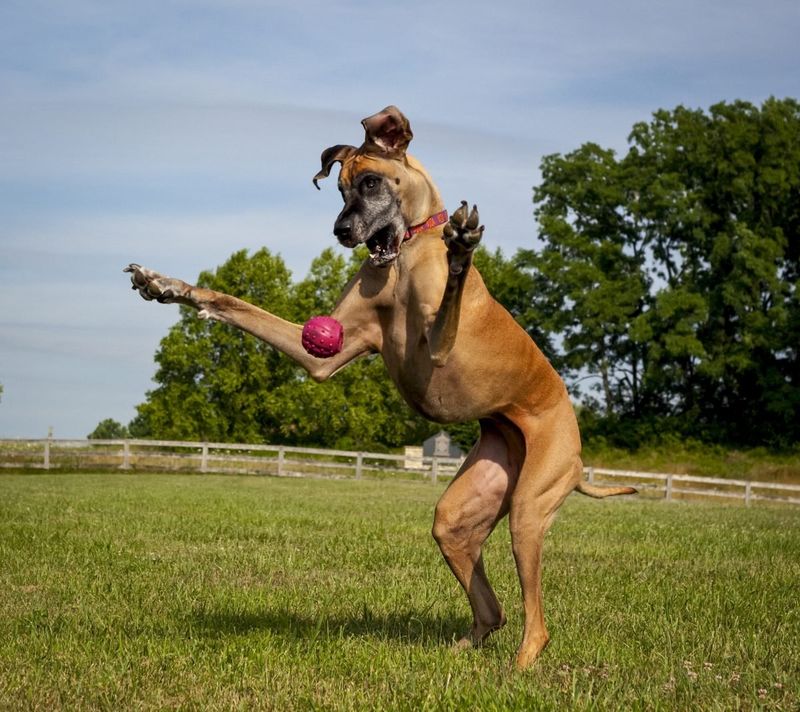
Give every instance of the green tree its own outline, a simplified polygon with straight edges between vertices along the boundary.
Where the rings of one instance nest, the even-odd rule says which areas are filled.
[[[575,382],[586,383],[587,377],[595,377],[583,391],[597,392],[605,415],[610,417],[621,404],[630,404],[634,412],[640,412],[642,404],[641,378],[643,355],[629,334],[630,323],[643,311],[649,284],[641,242],[626,218],[625,204],[627,196],[622,167],[613,153],[594,144],[587,144],[567,156],[554,155],[545,158],[542,165],[543,183],[535,190],[536,212],[545,245],[541,251],[523,251],[520,256],[520,263],[537,275],[536,292],[532,295],[545,330],[562,337],[561,350],[552,355],[555,364]]]
[[[534,194],[544,250],[528,254],[530,268],[542,278],[541,291],[533,296],[547,318],[547,328],[564,335],[558,358],[572,370],[572,378],[595,376],[601,384],[603,412],[608,418],[657,419],[661,429],[668,420],[685,433],[740,443],[788,443],[800,437],[800,380],[798,372],[798,256],[800,248],[800,105],[795,101],[770,99],[759,108],[744,102],[717,104],[707,112],[682,108],[654,113],[652,122],[634,125],[627,154],[619,160],[610,152],[589,144],[566,156],[548,156],[543,163],[543,182]]]
[[[106,418],[97,425],[93,432],[86,436],[90,439],[99,439],[104,440],[117,439],[121,439],[129,437],[129,433],[126,426],[111,418]]]

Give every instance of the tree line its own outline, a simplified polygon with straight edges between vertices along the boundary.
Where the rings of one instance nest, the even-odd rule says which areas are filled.
[[[800,441],[800,295],[796,292],[800,261],[800,104],[792,99],[769,99],[759,107],[746,102],[720,103],[707,110],[665,109],[633,127],[624,156],[589,142],[570,153],[545,156],[541,165],[542,181],[532,192],[539,239],[510,257],[480,248],[474,259],[490,290],[535,340],[565,378],[578,409],[584,435],[632,448],[667,435],[725,444],[787,446]],[[324,384],[313,383],[298,367],[256,339],[183,310],[156,352],[155,384],[128,427],[104,420],[93,435],[107,437],[110,429],[140,437],[321,445],[332,447],[389,449],[420,441],[439,428],[410,411],[392,386],[378,357],[360,359]],[[306,279],[295,283],[280,257],[264,249],[252,254],[239,251],[214,272],[202,272],[198,284],[246,299],[299,324],[312,314],[326,314],[363,257],[356,253],[347,259],[327,248],[313,263]],[[451,429],[464,445],[477,433],[474,423]]]

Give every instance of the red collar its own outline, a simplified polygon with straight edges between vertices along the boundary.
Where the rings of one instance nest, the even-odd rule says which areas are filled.
[[[448,214],[446,210],[444,210],[429,217],[425,222],[410,227],[405,231],[404,239],[407,240],[420,232],[425,231],[444,224],[448,219]]]

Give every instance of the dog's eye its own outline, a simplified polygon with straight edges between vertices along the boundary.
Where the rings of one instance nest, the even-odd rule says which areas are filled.
[[[367,176],[364,180],[362,184],[365,189],[370,190],[374,189],[377,185],[378,181],[377,177],[371,176]]]

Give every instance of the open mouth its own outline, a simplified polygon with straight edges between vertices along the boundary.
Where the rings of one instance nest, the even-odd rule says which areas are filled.
[[[381,267],[386,266],[396,259],[399,253],[400,240],[391,223],[379,230],[366,241],[366,245],[369,251],[370,257],[370,263],[374,266]]]

